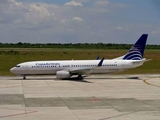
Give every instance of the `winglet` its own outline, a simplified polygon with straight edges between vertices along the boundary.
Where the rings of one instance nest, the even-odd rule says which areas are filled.
[[[104,59],[103,57],[97,66],[100,67],[101,67],[104,60]]]
[[[99,56],[97,56],[96,60],[100,59],[99,58]]]

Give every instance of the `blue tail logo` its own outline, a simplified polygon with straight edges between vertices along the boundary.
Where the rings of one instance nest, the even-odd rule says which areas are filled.
[[[143,57],[145,48],[148,35],[149,34],[143,34],[138,40],[131,48],[128,52],[124,57],[123,60],[141,60]]]

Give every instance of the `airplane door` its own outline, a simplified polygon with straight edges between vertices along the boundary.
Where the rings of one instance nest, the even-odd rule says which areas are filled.
[[[25,66],[25,70],[29,70],[29,67],[27,63],[27,65],[25,64],[24,68]]]
[[[27,74],[29,70],[29,64],[25,64],[24,66],[24,70],[25,70]]]

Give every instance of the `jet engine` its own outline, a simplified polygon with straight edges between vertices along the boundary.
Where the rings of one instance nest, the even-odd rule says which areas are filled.
[[[56,74],[57,78],[62,79],[66,78],[70,78],[71,76],[70,72],[68,71],[57,71]]]

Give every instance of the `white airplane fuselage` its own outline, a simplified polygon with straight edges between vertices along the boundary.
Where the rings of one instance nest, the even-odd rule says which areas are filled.
[[[19,64],[11,69],[10,71],[15,74],[22,75],[48,75],[53,74],[54,76],[57,72],[58,71],[73,71],[72,74],[73,75],[77,75],[79,74],[79,70],[81,74],[104,74],[117,72],[126,70],[130,69],[143,65],[144,62],[141,60],[104,60],[102,65],[101,67],[97,67],[97,64],[101,61],[99,60],[67,60],[63,61],[38,61],[26,62]]]
[[[27,79],[26,78],[25,76],[30,75],[49,75],[54,74],[58,77],[57,78],[63,79],[64,78],[69,78],[73,76],[74,75],[78,75],[78,79],[82,79],[82,75],[97,74],[103,74],[119,72],[130,69],[135,68],[142,65],[147,60],[143,58],[145,48],[148,35],[149,34],[143,34],[137,41],[129,50],[126,54],[120,57],[114,59],[108,60],[104,60],[104,58],[100,60],[71,60],[51,61],[36,61],[26,62],[19,64],[9,70],[12,72],[12,73],[23,76],[23,79]]]

